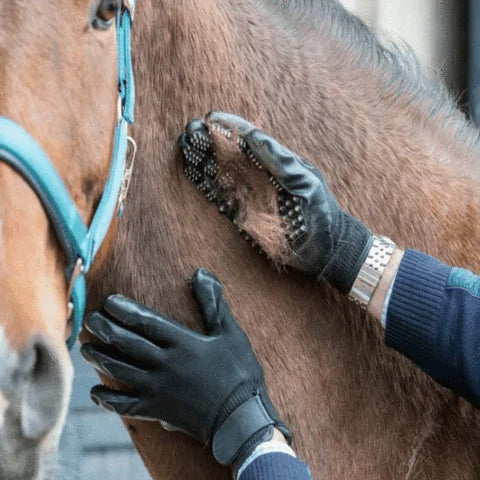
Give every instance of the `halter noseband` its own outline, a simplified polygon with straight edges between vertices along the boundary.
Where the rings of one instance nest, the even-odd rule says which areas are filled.
[[[0,161],[6,162],[20,174],[36,193],[48,215],[68,259],[66,275],[68,281],[69,317],[73,319],[72,332],[67,342],[70,349],[75,343],[82,325],[86,301],[86,289],[85,276],[92,264],[98,251],[104,240],[116,212],[121,215],[130,177],[136,150],[135,142],[128,135],[128,125],[134,122],[135,88],[131,56],[131,30],[136,0],[124,0],[116,19],[118,59],[119,108],[114,138],[114,147],[109,175],[99,204],[89,227],[84,224],[78,210],[57,171],[38,143],[21,127],[9,119],[0,116]],[[130,145],[130,163],[126,165],[128,145]]]

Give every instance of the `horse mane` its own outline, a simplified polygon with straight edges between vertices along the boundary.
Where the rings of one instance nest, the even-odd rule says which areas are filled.
[[[435,122],[437,127],[442,125],[446,128],[455,130],[455,140],[480,157],[480,130],[461,111],[458,98],[453,97],[439,77],[438,72],[427,72],[420,63],[413,49],[399,38],[394,39],[387,32],[375,33],[358,17],[348,12],[340,3],[330,0],[269,0],[263,3],[270,9],[272,15],[281,21],[286,31],[293,31],[295,36],[302,34],[310,41],[315,38],[328,36],[329,40],[337,43],[348,60],[365,70],[377,72],[388,90],[389,95],[382,98],[382,102],[394,103],[407,98],[423,107],[425,114],[425,120]],[[465,171],[464,158],[458,158],[458,167]],[[476,171],[480,166],[476,162],[470,166]]]

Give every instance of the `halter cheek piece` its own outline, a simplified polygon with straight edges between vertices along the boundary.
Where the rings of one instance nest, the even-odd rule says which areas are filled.
[[[67,344],[71,349],[75,343],[82,325],[86,301],[86,289],[85,276],[93,262],[98,251],[104,240],[116,212],[121,217],[132,171],[136,147],[135,142],[128,135],[128,125],[134,122],[135,89],[131,57],[131,27],[133,20],[136,0],[124,0],[116,19],[118,54],[119,107],[114,139],[114,146],[110,171],[102,197],[89,227],[85,225],[78,210],[57,171],[45,153],[35,140],[21,127],[7,118],[0,117],[0,160],[8,164],[20,174],[36,193],[47,213],[68,259],[66,275],[68,281],[69,317],[73,322],[71,335]],[[127,152],[130,160],[127,165]]]

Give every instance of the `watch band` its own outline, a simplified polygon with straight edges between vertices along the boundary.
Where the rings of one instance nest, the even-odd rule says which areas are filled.
[[[360,306],[361,308],[366,309],[371,301],[373,294],[379,283],[396,247],[395,243],[387,237],[381,236],[374,236],[372,245],[368,255],[361,268],[357,276],[352,288],[349,293],[349,299]]]

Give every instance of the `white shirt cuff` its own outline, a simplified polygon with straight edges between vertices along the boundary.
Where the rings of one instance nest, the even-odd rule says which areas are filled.
[[[386,296],[384,304],[382,310],[381,319],[381,323],[384,329],[386,329],[388,308],[391,297],[393,290],[394,285],[396,278],[396,273],[395,276],[392,281],[389,289]]]

